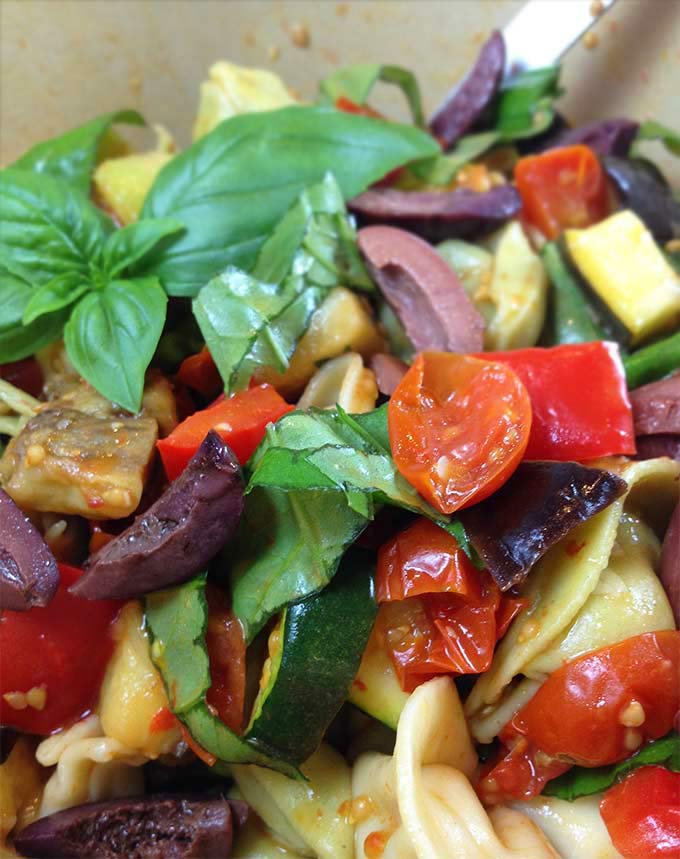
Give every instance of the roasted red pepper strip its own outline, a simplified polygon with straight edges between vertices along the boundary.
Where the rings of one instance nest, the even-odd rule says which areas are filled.
[[[554,240],[566,228],[584,228],[603,220],[609,213],[608,189],[605,174],[596,155],[588,146],[580,145],[552,149],[542,154],[524,157],[517,162],[514,173],[515,181],[523,203],[523,218],[549,238]]]
[[[378,634],[393,663],[402,688],[409,692],[434,675],[445,673],[466,674],[483,672],[489,668],[496,642],[514,616],[524,605],[522,601],[503,597],[487,573],[476,570],[453,536],[428,520],[421,519],[381,547],[378,558],[377,581],[377,599],[388,604],[381,608],[378,623]]]
[[[222,381],[218,370],[207,347],[204,346],[201,351],[184,359],[177,373],[178,380],[193,390],[197,391],[207,398],[216,397],[222,387]]]
[[[525,459],[536,460],[580,461],[611,455],[631,455],[636,453],[633,419],[624,373],[617,345],[597,340],[590,343],[564,345],[551,348],[533,348],[481,354],[484,359],[503,363],[512,368],[528,390],[531,402],[533,419]]]
[[[680,703],[680,632],[667,630],[639,635],[577,658],[551,674],[532,699],[522,708],[502,731],[500,737],[509,749],[508,755],[480,782],[478,789],[484,801],[491,802],[532,797],[539,794],[546,782],[574,764],[593,767],[615,763],[629,756],[648,740],[657,739],[670,731]]]
[[[600,812],[615,848],[626,859],[680,859],[680,774],[658,766],[650,766],[638,769],[628,775],[623,781],[607,790],[600,804]]]
[[[30,733],[49,734],[77,720],[95,705],[106,666],[114,648],[110,627],[122,604],[114,601],[89,601],[72,596],[67,590],[82,574],[82,570],[59,563],[60,581],[56,595],[47,607],[30,609],[24,612],[4,611],[0,616],[0,723]]]
[[[211,685],[207,692],[207,704],[232,731],[240,733],[243,727],[246,678],[246,649],[243,631],[240,623],[231,610],[228,600],[224,592],[209,584],[206,593],[209,609],[209,613],[206,634],[206,642],[210,663]]]
[[[169,436],[156,442],[168,479],[173,480],[182,472],[210,429],[214,429],[232,449],[242,465],[248,460],[264,436],[267,425],[293,409],[271,386],[266,384],[254,387],[228,398],[220,398],[209,407],[194,413],[177,426]]]

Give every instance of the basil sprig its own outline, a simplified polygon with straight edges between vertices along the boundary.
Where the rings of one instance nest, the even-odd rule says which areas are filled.
[[[126,279],[158,243],[182,231],[182,224],[172,219],[149,220],[115,231],[112,222],[72,185],[48,175],[11,168],[0,173],[0,254],[5,264],[0,270],[0,300],[10,308],[0,324],[0,364],[26,357],[64,333],[68,356],[80,374],[110,400],[133,412],[140,408],[144,376],[163,328],[167,298],[156,277]]]
[[[659,765],[675,772],[680,772],[680,736],[674,731],[662,738],[649,743],[631,757],[617,764],[594,768],[574,767],[561,776],[548,782],[543,791],[544,795],[553,796],[570,801],[606,790],[634,770],[644,766]]]
[[[420,89],[415,75],[405,68],[393,65],[371,64],[356,64],[337,71],[320,82],[320,90],[323,98],[334,103],[343,96],[358,105],[364,105],[375,85],[379,81],[397,86],[403,92],[408,104],[415,124],[420,127],[425,126]]]
[[[359,257],[354,229],[347,216],[341,190],[330,173],[322,182],[304,191],[297,202],[282,219],[261,250],[251,275],[232,266],[203,288],[193,303],[194,314],[228,392],[246,387],[255,368],[268,365],[283,373],[288,366],[289,360],[312,315],[332,288],[342,284],[362,290],[372,290],[372,284]]]
[[[111,127],[117,123],[140,126],[145,124],[143,117],[135,110],[122,110],[100,116],[85,124],[56,137],[39,143],[33,147],[13,164],[14,168],[36,172],[65,180],[85,194],[89,193],[91,178],[102,140]]]
[[[201,287],[230,265],[249,272],[255,263],[259,251],[279,220],[305,189],[321,181],[329,171],[335,176],[345,200],[355,196],[396,167],[436,154],[439,147],[432,137],[416,128],[345,113],[327,107],[295,106],[273,111],[242,115],[226,120],[171,161],[158,175],[143,208],[143,217],[178,217],[187,230],[172,246],[158,250],[149,269],[160,278],[170,296],[195,296]]]

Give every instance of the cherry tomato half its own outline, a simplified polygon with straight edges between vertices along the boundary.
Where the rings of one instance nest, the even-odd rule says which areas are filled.
[[[528,443],[532,416],[529,395],[521,380],[510,367],[473,357],[451,353],[429,352],[419,354],[389,400],[388,413],[390,443],[396,466],[403,476],[437,509],[447,514],[484,499],[506,482],[520,462]]]
[[[649,766],[633,771],[623,781],[607,790],[600,804],[600,812],[613,843],[620,854],[627,859],[680,859],[680,774],[658,766]]]
[[[48,606],[23,612],[4,611],[0,619],[0,723],[30,733],[49,734],[75,721],[95,705],[106,666],[114,648],[110,628],[123,603],[112,601],[90,601],[70,595],[67,588],[83,574],[81,570],[60,563],[60,582],[56,595]]]
[[[555,148],[541,154],[528,156],[519,160],[515,167],[515,180],[522,199],[524,217],[551,239],[557,238],[565,228],[585,228],[605,218],[609,212],[608,191],[604,172],[597,157],[591,149],[584,145]]]

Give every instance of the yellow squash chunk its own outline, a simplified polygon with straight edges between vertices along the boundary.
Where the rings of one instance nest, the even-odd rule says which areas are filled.
[[[37,814],[47,773],[38,763],[35,756],[35,742],[27,737],[22,737],[17,740],[5,762],[0,767],[0,856],[13,855],[6,846],[5,841],[10,832],[15,829],[20,829],[32,822]]]
[[[209,79],[201,84],[199,108],[193,131],[194,141],[211,131],[223,120],[244,113],[272,110],[288,106],[296,103],[281,79],[275,74],[266,70],[242,67],[225,61],[216,62],[210,69]]]
[[[343,287],[339,287],[332,290],[322,304],[312,316],[308,330],[300,340],[285,373],[278,373],[274,370],[266,368],[258,373],[257,382],[270,382],[285,396],[294,396],[299,394],[315,372],[320,363],[336,357],[347,351],[354,351],[366,358],[385,349],[384,341],[365,302],[358,295]]]
[[[673,326],[680,318],[680,279],[670,266],[642,221],[631,211],[625,210],[588,229],[565,231],[565,239],[571,258],[593,290],[628,331],[633,346]]]
[[[148,192],[158,173],[172,158],[175,151],[175,145],[171,135],[161,126],[154,126],[158,139],[156,148],[151,151],[110,158],[99,164],[93,176],[93,186],[94,196],[101,205],[112,213],[123,226],[137,220]]]

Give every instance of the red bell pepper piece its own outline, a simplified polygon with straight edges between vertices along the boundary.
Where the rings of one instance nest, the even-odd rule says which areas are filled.
[[[156,442],[168,478],[173,481],[184,469],[209,431],[213,428],[231,448],[242,465],[248,460],[264,436],[266,426],[294,408],[284,401],[272,386],[263,384],[238,393],[229,398],[221,397],[209,407],[194,413],[177,426],[169,436]]]
[[[523,203],[523,218],[551,239],[557,238],[564,229],[587,227],[605,218],[609,212],[608,192],[606,179],[598,158],[591,149],[583,144],[552,149],[542,154],[525,157],[517,162],[514,173],[515,181]]]
[[[610,455],[631,455],[636,453],[633,418],[624,372],[616,344],[597,341],[589,343],[564,345],[551,348],[533,348],[478,355],[486,360],[499,361],[511,367],[527,388],[531,401],[533,417],[528,446],[523,458],[533,460],[582,461]]]

